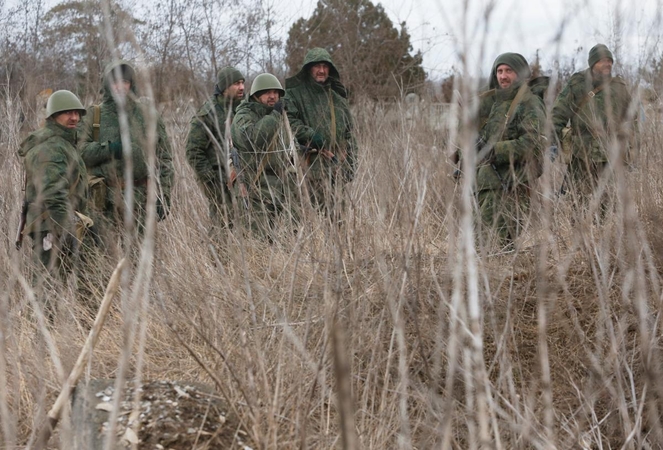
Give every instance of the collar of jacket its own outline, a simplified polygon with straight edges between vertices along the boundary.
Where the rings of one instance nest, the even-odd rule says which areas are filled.
[[[504,101],[514,99],[523,82],[519,81],[513,83],[509,88],[503,89],[496,89],[495,94],[497,99]]]
[[[74,146],[76,146],[77,140],[77,128],[71,129],[63,126],[59,124],[53,120],[47,120],[46,127],[52,130],[54,135],[61,137]]]

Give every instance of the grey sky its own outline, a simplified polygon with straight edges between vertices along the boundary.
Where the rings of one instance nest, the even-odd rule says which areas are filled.
[[[379,1],[395,23],[406,22],[415,48],[423,52],[425,68],[432,78],[440,78],[453,68],[461,69],[459,54],[469,51],[469,69],[471,73],[487,71],[497,54],[509,51],[522,53],[529,61],[539,48],[543,68],[551,68],[555,60],[569,61],[575,57],[578,69],[585,66],[589,48],[599,42],[609,45],[615,52],[618,59],[640,65],[649,57],[661,34],[661,0],[559,0],[496,0],[492,2],[485,0],[383,0]],[[316,0],[296,0],[288,3],[290,20],[312,14]],[[492,6],[488,21],[484,20],[486,10]],[[466,14],[463,9],[465,4],[469,6]],[[481,58],[482,45],[485,57]]]

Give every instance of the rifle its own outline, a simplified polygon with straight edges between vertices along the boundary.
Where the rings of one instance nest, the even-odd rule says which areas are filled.
[[[230,150],[230,157],[231,161],[236,173],[236,178],[238,183],[239,191],[240,196],[245,209],[247,210],[249,209],[248,198],[248,192],[245,184],[244,183],[244,175],[241,169],[239,156],[238,152],[236,148],[232,147]]]
[[[21,249],[24,236],[23,232],[25,228],[26,224],[27,214],[29,206],[29,202],[27,200],[23,200],[22,206],[19,223],[16,236],[15,245],[16,249],[19,250]]]

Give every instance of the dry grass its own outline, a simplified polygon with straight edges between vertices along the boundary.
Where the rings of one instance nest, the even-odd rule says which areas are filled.
[[[663,239],[660,230],[661,188],[658,116],[645,124],[635,170],[616,183],[620,204],[602,226],[572,220],[568,197],[555,198],[528,230],[518,253],[505,254],[489,248],[468,254],[461,190],[449,177],[448,146],[440,133],[399,116],[394,120],[374,109],[357,110],[361,152],[359,173],[347,192],[343,226],[332,226],[324,216],[309,214],[297,235],[287,223],[272,245],[234,230],[217,246],[208,239],[207,207],[183,155],[188,114],[166,114],[175,153],[176,183],[171,217],[157,225],[154,255],[141,264],[137,256],[86,372],[89,378],[116,378],[124,366],[126,379],[201,381],[214,384],[241,418],[255,448],[329,448],[352,447],[351,425],[361,448],[657,448],[663,437],[661,424],[660,285]],[[16,254],[12,242],[20,201],[20,164],[14,153],[17,130],[2,130],[13,137],[3,141],[0,198],[5,234],[0,250],[0,449],[24,444],[52,403],[84,342],[91,312],[71,287],[46,291],[57,299],[58,311],[54,327],[41,326],[32,312],[31,291],[23,288],[20,279],[30,280],[29,248]],[[86,299],[94,305],[101,299],[104,281],[118,260],[106,256],[95,267],[96,298]],[[68,448],[69,425],[65,419],[53,448]],[[340,406],[355,410],[341,433]],[[350,382],[352,397],[339,396],[339,382]],[[134,285],[137,274],[149,267],[142,281]]]

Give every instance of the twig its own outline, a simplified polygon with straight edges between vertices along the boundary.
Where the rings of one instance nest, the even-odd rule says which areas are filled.
[[[120,277],[126,261],[123,257],[118,264],[113,273],[105,292],[101,305],[87,339],[69,376],[65,382],[59,395],[55,403],[48,413],[47,422],[37,434],[37,439],[33,446],[28,445],[27,450],[40,450],[46,447],[55,428],[59,421],[62,409],[68,400],[79,379],[83,372],[84,366],[86,361],[92,352],[96,344],[101,330],[103,326],[114,296],[118,288]]]

